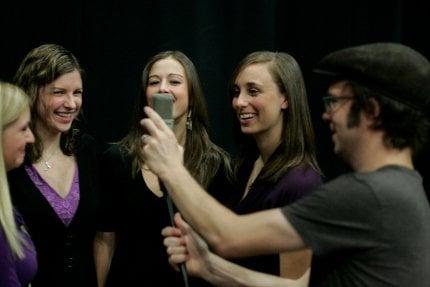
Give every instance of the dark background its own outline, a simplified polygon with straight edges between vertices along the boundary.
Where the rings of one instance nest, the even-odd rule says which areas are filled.
[[[119,140],[126,133],[134,100],[139,93],[141,72],[146,61],[149,57],[163,50],[181,50],[190,57],[198,69],[207,99],[212,126],[212,137],[215,142],[234,154],[235,148],[232,135],[232,112],[226,84],[234,67],[247,53],[258,50],[284,51],[295,57],[301,66],[305,77],[317,139],[318,153],[320,163],[328,179],[345,170],[341,162],[333,156],[328,130],[320,118],[321,111],[320,98],[325,92],[317,87],[313,81],[311,71],[316,62],[327,53],[347,46],[379,41],[399,42],[410,46],[430,58],[430,45],[429,40],[430,14],[426,1],[290,1],[286,0],[238,1],[213,0],[179,1],[156,0],[148,1],[77,1],[43,1],[3,3],[0,8],[2,33],[0,49],[0,79],[10,82],[20,62],[29,50],[44,43],[58,43],[72,51],[80,60],[86,72],[84,99],[85,124],[89,133],[102,143]],[[426,179],[429,175],[422,167],[428,160],[428,151],[418,165]]]

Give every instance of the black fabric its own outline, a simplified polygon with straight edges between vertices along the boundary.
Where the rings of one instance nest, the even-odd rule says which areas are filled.
[[[332,144],[327,126],[321,120],[321,97],[327,93],[311,77],[311,71],[323,56],[333,51],[350,46],[374,42],[397,42],[410,46],[430,59],[430,43],[427,30],[430,25],[428,0],[358,1],[354,0],[334,1],[269,0],[260,1],[236,0],[183,1],[179,0],[151,0],[141,1],[77,0],[58,13],[58,2],[42,0],[24,3],[17,1],[2,1],[0,23],[3,30],[2,45],[0,45],[0,79],[11,81],[21,60],[32,48],[45,43],[58,43],[70,50],[77,56],[86,72],[83,100],[86,128],[100,142],[112,142],[121,139],[128,131],[135,99],[140,93],[140,79],[143,67],[148,58],[163,50],[181,50],[192,60],[197,68],[206,97],[211,123],[211,139],[231,153],[235,153],[232,125],[236,118],[232,111],[227,85],[234,67],[248,53],[259,50],[267,50],[287,52],[296,58],[303,72],[309,97],[310,110],[314,121],[320,167],[329,180],[348,170],[332,152]],[[426,156],[420,169],[425,180],[430,171],[426,163],[430,162],[430,157]]]
[[[65,226],[47,201],[30,179],[23,166],[8,173],[11,191],[12,200],[15,207],[22,215],[37,251],[38,261],[38,271],[32,283],[32,287],[56,287],[60,286],[69,287],[92,287],[97,286],[93,254],[93,242],[97,224],[97,214],[99,206],[99,193],[97,177],[98,171],[98,162],[96,146],[94,141],[89,135],[83,135],[76,155],[79,172],[80,198],[79,205],[75,215],[69,226]]]
[[[150,191],[140,172],[133,179],[131,171],[131,159],[126,152],[117,145],[112,145],[103,155],[101,164],[103,204],[104,208],[104,231],[114,231],[116,235],[116,247],[107,280],[106,286],[152,286],[156,287],[173,286],[184,286],[180,273],[176,272],[169,264],[161,233],[162,228],[171,225],[168,213],[165,197],[160,198]],[[231,189],[221,169],[208,190],[213,193],[220,194]],[[190,286],[209,286],[201,280],[190,278]]]
[[[424,56],[411,48],[397,43],[374,43],[344,49],[331,53],[323,58],[318,64],[314,72],[318,73],[330,78],[334,78],[351,80],[383,92],[387,96],[391,97],[418,110],[422,110],[426,112],[430,97],[430,63]]]

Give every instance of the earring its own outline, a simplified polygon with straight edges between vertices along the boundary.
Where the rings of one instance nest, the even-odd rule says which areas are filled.
[[[186,126],[187,130],[192,131],[192,117],[191,119],[192,112],[190,109],[187,116]]]

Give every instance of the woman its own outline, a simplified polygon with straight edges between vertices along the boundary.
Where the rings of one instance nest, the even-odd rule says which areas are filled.
[[[97,171],[97,160],[94,140],[73,127],[81,110],[83,89],[81,66],[74,55],[59,45],[47,44],[38,47],[29,52],[22,62],[15,76],[16,83],[23,88],[30,97],[32,121],[31,126],[35,136],[35,142],[29,150],[24,166],[10,173],[11,192],[14,204],[23,216],[38,253],[39,269],[31,286],[97,286],[93,255],[93,243],[96,227],[96,219],[98,204]]]
[[[14,211],[11,203],[6,172],[19,166],[24,162],[25,150],[26,145],[34,142],[34,137],[29,126],[30,120],[29,102],[27,97],[23,91],[17,87],[9,84],[0,82],[0,124],[1,128],[0,139],[0,148],[2,152],[0,154],[0,286],[5,287],[13,287],[28,286],[34,275],[37,269],[36,253],[32,242],[25,230],[22,218],[18,212]]]
[[[142,77],[142,95],[138,99],[131,129],[126,137],[108,149],[102,160],[103,194],[110,194],[111,198],[106,200],[111,205],[105,215],[106,222],[105,231],[115,231],[98,234],[99,241],[97,256],[99,275],[99,286],[103,286],[110,259],[115,236],[116,246],[107,280],[107,286],[182,286],[181,276],[172,270],[168,264],[162,241],[161,230],[166,224],[170,224],[164,193],[160,188],[158,179],[147,167],[141,156],[142,143],[141,138],[144,132],[139,123],[143,115],[143,107],[151,103],[154,93],[170,93],[173,97],[174,132],[178,141],[185,149],[184,160],[187,167],[200,184],[221,201],[225,198],[223,192],[229,190],[230,166],[227,154],[210,141],[207,131],[208,123],[206,106],[196,69],[191,61],[180,51],[168,51],[157,54],[149,60],[144,69]],[[144,223],[149,227],[142,230]]]
[[[236,185],[238,192],[235,196],[230,207],[238,214],[244,214],[287,205],[310,193],[313,189],[321,183],[320,172],[317,162],[315,152],[314,136],[305,87],[300,68],[295,60],[289,54],[262,51],[249,54],[240,62],[233,73],[230,87],[233,108],[237,116],[240,129],[239,136],[240,152],[236,167]],[[234,261],[244,266],[259,271],[279,275],[292,279],[298,279],[306,272],[310,265],[311,255],[309,250],[301,252],[262,256],[241,259]]]

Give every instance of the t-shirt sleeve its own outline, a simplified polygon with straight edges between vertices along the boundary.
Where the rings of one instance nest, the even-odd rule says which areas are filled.
[[[285,216],[299,234],[306,245],[312,248],[314,253],[318,255],[322,255],[350,248],[372,248],[377,240],[375,230],[378,226],[376,213],[380,210],[378,203],[370,189],[366,184],[355,179],[354,176],[344,176],[333,181],[323,185],[310,195],[297,202],[282,209]]]

